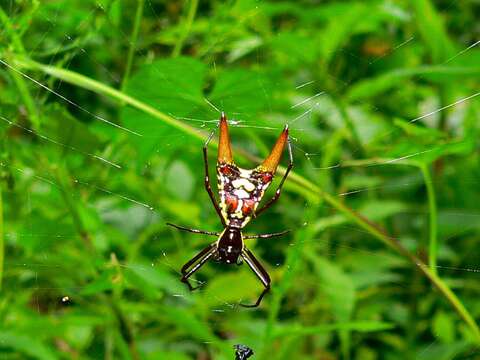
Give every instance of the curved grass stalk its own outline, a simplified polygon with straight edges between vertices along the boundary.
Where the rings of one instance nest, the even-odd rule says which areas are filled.
[[[122,91],[125,91],[130,75],[137,43],[139,30],[143,14],[144,0],[137,0],[137,6],[132,34],[131,36],[129,49],[127,57],[127,61],[124,74],[122,81],[121,88]]]
[[[4,248],[5,250],[4,237],[3,208],[2,187],[0,183],[0,293],[2,289],[3,272],[4,264]]]
[[[379,226],[347,206],[332,195],[323,191],[316,185],[300,175],[292,172],[289,179],[294,186],[290,188],[306,198],[324,201],[342,213],[349,219],[360,227],[407,259],[422,272],[447,300],[471,330],[477,342],[480,343],[480,329],[472,316],[456,295],[444,281],[422,261],[408,250],[395,238],[389,235]],[[75,72],[38,63],[26,58],[13,57],[15,61],[15,65],[24,69],[40,71],[58,79],[116,100],[121,104],[127,104],[154,117],[202,142],[208,134],[197,130],[137,99],[90,78]],[[244,151],[235,149],[235,152],[248,159],[256,161],[256,157]],[[284,174],[285,168],[279,166],[278,173]],[[217,146],[217,142],[211,141],[212,146]],[[378,163],[381,159],[374,159]],[[368,160],[370,165],[373,160]]]
[[[178,41],[177,42],[172,52],[172,57],[176,57],[180,55],[185,41],[190,31],[197,11],[198,5],[198,0],[190,0],[189,2],[190,4],[187,16],[185,20],[185,24],[183,26],[183,30]]]
[[[419,167],[423,175],[424,180],[427,191],[429,208],[429,265],[432,272],[436,274],[437,272],[438,237],[437,234],[437,209],[435,192],[432,178],[430,170],[426,164],[419,164]]]
[[[28,87],[23,77],[16,72],[9,69],[9,72],[17,88],[26,108],[29,115],[29,119],[34,127],[34,128],[38,129],[40,126],[40,119],[36,109],[35,102],[29,91]],[[0,21],[5,29],[11,40],[15,51],[25,55],[26,53],[25,49],[21,40],[14,28],[8,16],[0,5]]]

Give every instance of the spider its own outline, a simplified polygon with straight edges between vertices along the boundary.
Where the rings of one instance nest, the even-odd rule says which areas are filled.
[[[247,346],[241,344],[237,344],[233,346],[236,351],[235,354],[236,355],[235,360],[246,360],[254,354],[253,350],[251,349]]]
[[[293,159],[290,141],[288,134],[288,124],[283,130],[269,155],[262,164],[251,170],[242,169],[235,164],[233,159],[226,115],[222,112],[219,125],[219,140],[217,164],[217,176],[220,201],[216,201],[210,184],[208,160],[208,145],[213,136],[214,132],[208,137],[203,149],[205,172],[205,188],[222,223],[224,230],[220,233],[188,228],[170,223],[166,224],[179,230],[184,231],[218,237],[216,241],[206,247],[184,265],[181,270],[181,281],[185,283],[191,292],[198,288],[191,285],[188,279],[210,259],[223,263],[240,265],[244,260],[263,285],[264,289],[254,304],[239,304],[244,307],[258,307],[266,293],[270,290],[271,280],[268,273],[244,243],[244,239],[269,238],[285,235],[289,230],[276,233],[243,236],[242,230],[250,221],[253,217],[257,217],[271,206],[280,196],[283,185],[293,165]],[[272,181],[286,144],[288,148],[289,163],[285,173],[273,197],[259,208],[257,208],[266,190]]]

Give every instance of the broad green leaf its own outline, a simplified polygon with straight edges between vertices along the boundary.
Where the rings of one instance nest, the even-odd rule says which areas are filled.
[[[166,182],[166,186],[171,193],[178,198],[185,201],[189,200],[192,196],[195,183],[195,180],[192,173],[185,163],[180,161],[174,161],[170,166],[167,172],[165,182]]]
[[[376,201],[372,200],[355,211],[372,220],[377,221],[385,219],[408,210],[408,204],[396,201],[389,201],[385,200],[381,201]],[[337,226],[351,221],[343,215],[337,214],[317,220],[314,224],[316,232],[322,231],[330,227]],[[371,191],[375,191],[374,187]]]
[[[433,3],[429,0],[410,0],[410,4],[414,11],[414,17],[417,26],[426,46],[430,49],[431,55],[434,63],[440,63],[448,60],[455,53],[455,49],[447,33],[441,14],[436,9]]]
[[[240,40],[232,44],[232,49],[227,57],[227,61],[231,63],[236,61],[245,56],[249,54],[260,47],[263,43],[263,39],[257,36],[253,36],[248,38]]]
[[[355,288],[349,276],[338,266],[323,258],[319,258],[315,260],[315,266],[316,272],[319,277],[319,286],[322,293],[326,295],[330,307],[335,318],[340,322],[345,322],[350,320],[353,310],[355,302]]]
[[[186,308],[170,307],[164,307],[162,313],[163,313],[163,317],[167,318],[170,323],[178,327],[178,329],[181,329],[183,333],[187,334],[200,341],[214,342],[218,341],[216,337],[211,331],[207,323],[203,321],[194,314],[191,310]]]
[[[444,343],[449,344],[454,342],[455,338],[455,322],[453,318],[447,313],[442,311],[438,311],[435,315],[433,319],[433,323],[432,330],[436,337]]]
[[[343,187],[347,191],[360,189],[367,188],[371,188],[375,187],[380,186],[383,180],[379,177],[353,173],[343,179],[342,189]]]
[[[439,65],[437,66],[420,66],[412,68],[395,69],[377,76],[360,81],[350,86],[346,96],[351,101],[362,100],[372,98],[395,88],[400,87],[407,81],[417,77],[425,78],[437,82],[450,82],[463,79],[467,80],[480,75],[480,66],[461,66]]]
[[[246,264],[241,265],[244,269],[237,268],[236,266],[232,269],[236,271],[225,273],[218,273],[207,283],[205,288],[202,292],[203,302],[211,306],[217,306],[229,304],[237,304],[240,302],[247,304],[254,303],[263,290],[263,287],[254,274],[249,271]]]
[[[301,326],[297,324],[286,325],[278,328],[275,333],[275,337],[290,336],[303,336],[324,333],[334,331],[343,331],[370,332],[383,331],[393,329],[396,325],[386,322],[364,321],[353,321],[351,322],[326,324],[315,326]]]
[[[88,128],[85,124],[77,120],[68,112],[59,106],[54,105],[48,108],[42,115],[41,127],[39,131],[41,134],[47,137],[52,141],[58,143],[59,148],[59,152],[70,151],[75,152],[79,151],[85,153],[85,156],[90,156],[86,154],[96,155],[96,153],[100,146],[100,141]],[[87,158],[86,160],[91,160]]]
[[[419,360],[450,360],[454,359],[463,352],[468,352],[468,350],[472,351],[473,345],[466,342],[456,342],[448,344],[440,344],[437,342],[430,342],[430,344],[424,346],[417,351],[415,358]]]
[[[438,144],[423,144],[419,141],[404,141],[387,153],[387,157],[391,158],[390,162],[395,163],[397,158],[400,163],[404,159],[406,163],[413,162],[429,164],[442,157],[449,155],[463,155],[471,153],[475,147],[475,141],[471,136],[466,138]]]
[[[101,293],[108,290],[112,290],[114,286],[113,281],[114,272],[110,270],[104,272],[97,278],[81,289],[80,293],[83,295],[92,295],[96,294]]]
[[[373,11],[373,10],[360,3],[351,3],[341,15],[342,20],[338,22],[338,18],[335,16],[329,19],[327,26],[323,31],[319,33],[319,37],[317,41],[317,46],[319,46],[321,58],[324,63],[328,64],[335,54],[335,52],[345,44],[351,34],[355,32],[356,27],[359,22],[358,20],[366,16]]]
[[[125,266],[125,276],[133,282],[131,284],[148,286],[153,289],[165,290],[166,292],[177,293],[183,292],[184,285],[180,283],[178,276],[175,276],[163,269],[162,263],[151,264],[145,263],[133,263]],[[139,283],[132,278],[129,274],[134,274],[143,282]]]
[[[185,354],[175,351],[163,351],[159,351],[149,352],[145,355],[145,359],[148,360],[189,360],[192,358],[191,357]]]
[[[430,127],[422,126],[419,124],[406,121],[399,119],[394,119],[394,125],[400,127],[407,135],[412,136],[418,137],[422,139],[422,142],[429,141],[434,141],[438,139],[445,138],[443,137],[447,136],[437,129]]]
[[[203,108],[207,106],[203,98],[203,89],[206,67],[199,61],[192,58],[179,57],[174,59],[161,59],[142,67],[128,82],[127,93],[160,111],[175,117],[183,117],[193,113],[198,108]],[[180,141],[185,135],[147,114],[131,107],[125,107],[122,112],[122,122],[125,127],[140,134],[142,136],[130,136],[130,140],[137,145],[142,160],[158,149],[165,151],[174,152],[184,142]]]
[[[314,259],[315,270],[318,277],[320,292],[325,295],[333,315],[337,322],[344,323],[348,323],[351,319],[355,303],[355,287],[350,277],[338,266],[323,258]],[[350,335],[348,327],[347,329],[339,329],[339,334],[342,344],[342,351],[344,356],[348,356],[350,345]]]
[[[46,360],[55,360],[59,358],[52,349],[48,346],[39,341],[38,335],[30,336],[24,333],[17,333],[13,331],[0,330],[0,346],[3,348],[8,348],[16,350],[30,357],[35,359]]]
[[[473,230],[480,230],[480,210],[470,210],[466,211],[465,209],[461,210],[453,208],[448,209],[440,209],[438,216],[439,232],[443,235],[449,237],[454,236],[458,236]]]
[[[292,68],[307,64],[313,63],[316,59],[318,54],[318,50],[312,37],[308,35],[294,32],[284,32],[276,35],[272,40],[271,46],[277,63],[288,68]]]
[[[207,98],[219,108],[232,116],[229,117],[243,120],[248,119],[255,120],[255,116],[258,112],[267,110],[271,99],[270,97],[273,90],[273,85],[271,80],[262,73],[249,70],[239,69],[233,69],[219,73],[212,91]],[[255,123],[250,124],[255,126]]]

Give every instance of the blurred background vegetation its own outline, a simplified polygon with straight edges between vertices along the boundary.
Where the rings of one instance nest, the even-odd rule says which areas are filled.
[[[480,228],[479,99],[480,51],[479,2],[472,0],[273,1],[51,0],[2,0],[0,4],[0,220],[0,358],[5,359],[234,359],[232,345],[242,343],[254,349],[254,359],[480,359],[479,242]],[[189,293],[179,281],[179,268],[212,239],[167,229],[166,221],[217,232],[222,228],[203,187],[202,144],[219,117],[218,108],[228,113],[238,164],[251,168],[266,154],[286,122],[290,124],[296,165],[279,202],[245,229],[251,234],[294,229],[287,237],[248,243],[272,275],[273,288],[258,309],[242,309],[237,303],[256,299],[262,287],[248,268],[207,264],[196,277],[204,285],[197,293]]]

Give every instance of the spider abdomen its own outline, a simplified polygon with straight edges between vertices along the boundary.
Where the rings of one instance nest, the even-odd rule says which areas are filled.
[[[227,225],[242,228],[250,221],[265,191],[271,182],[273,175],[257,170],[259,169],[248,170],[240,168],[233,164],[217,164],[218,185],[220,198],[220,209]]]
[[[243,241],[240,229],[238,228],[227,227],[222,233],[219,238],[217,246],[216,260],[230,264],[238,263],[238,259],[242,252],[243,248]]]

